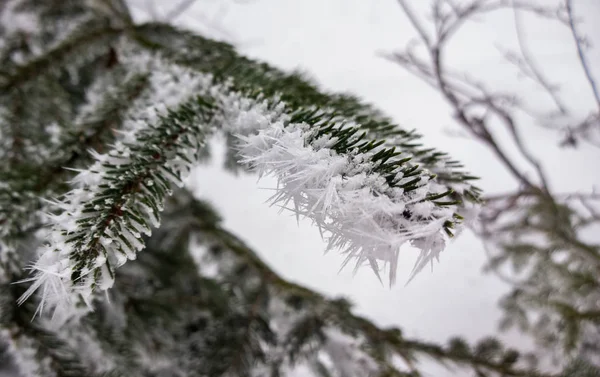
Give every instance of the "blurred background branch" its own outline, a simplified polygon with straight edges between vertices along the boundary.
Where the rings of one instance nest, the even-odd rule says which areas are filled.
[[[518,187],[514,192],[488,195],[480,222],[474,229],[484,242],[489,259],[487,270],[493,271],[514,289],[500,301],[505,313],[501,328],[517,327],[530,333],[542,348],[551,351],[557,361],[564,361],[564,356],[584,354],[595,363],[599,362],[588,349],[590,344],[600,344],[598,333],[600,306],[600,197],[595,190],[567,193],[554,192],[551,183],[559,178],[552,175],[552,168],[536,155],[535,141],[523,137],[523,130],[538,122],[548,129],[560,131],[563,136],[558,142],[563,148],[576,148],[583,142],[600,147],[600,104],[596,82],[586,52],[592,43],[579,30],[573,1],[566,0],[555,6],[522,1],[482,0],[461,1],[435,0],[430,3],[430,21],[422,21],[409,0],[398,0],[399,6],[419,37],[403,50],[387,54],[386,58],[418,77],[439,92],[452,109],[455,119],[472,138],[489,148],[513,178]],[[552,100],[556,110],[542,111],[525,106],[522,98],[536,93],[510,93],[485,86],[475,79],[448,66],[445,56],[450,41],[464,25],[479,17],[502,11],[513,12],[518,51],[500,50],[507,62],[515,66],[519,74],[536,83]],[[523,14],[545,19],[568,29],[572,35],[581,71],[590,87],[596,107],[578,119],[563,97],[560,88],[544,72],[544,64],[537,61],[527,42]],[[527,161],[535,174],[531,177],[525,169],[516,163],[516,159]],[[502,125],[511,138],[501,138],[495,127]],[[425,55],[416,53],[416,45],[425,49]]]

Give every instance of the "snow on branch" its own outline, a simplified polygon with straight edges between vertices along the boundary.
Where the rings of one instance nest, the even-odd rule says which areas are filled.
[[[471,183],[475,178],[467,173],[461,163],[452,159],[449,155],[434,148],[429,148],[423,144],[421,135],[415,130],[408,130],[399,126],[389,117],[373,106],[353,95],[327,92],[298,72],[284,72],[261,61],[256,61],[237,54],[234,47],[220,42],[216,42],[183,30],[179,30],[169,25],[152,23],[138,27],[144,45],[155,51],[159,51],[169,60],[201,72],[208,71],[215,72],[216,77],[222,79],[227,78],[231,79],[231,87],[243,93],[245,97],[256,98],[257,92],[274,101],[276,95],[285,103],[288,113],[314,107],[342,119],[355,122],[366,135],[365,140],[375,139],[384,142],[383,146],[390,148],[396,147],[406,155],[412,155],[411,162],[426,168],[437,176],[436,181],[455,191],[452,196],[453,200],[465,200],[477,202],[482,191]]]
[[[53,226],[47,238],[48,243],[41,251],[39,260],[30,267],[35,273],[29,280],[32,284],[19,300],[21,304],[40,288],[42,297],[37,312],[43,312],[45,305],[53,310],[55,318],[59,323],[70,319],[81,300],[90,308],[94,290],[106,290],[112,286],[114,279],[114,269],[131,259],[144,247],[140,234],[151,235],[151,225],[158,227],[164,199],[170,192],[171,182],[180,185],[197,158],[197,153],[204,142],[204,132],[212,114],[212,105],[200,96],[199,88],[209,86],[210,76],[190,75],[183,69],[164,65],[162,70],[154,63],[150,78],[151,96],[140,100],[149,102],[150,107],[140,109],[137,119],[129,119],[121,131],[121,137],[109,152],[102,154],[91,151],[96,161],[90,168],[81,171],[72,181],[73,189],[61,198],[51,203],[59,210],[54,214],[48,214]]]
[[[328,250],[337,249],[348,255],[344,264],[356,259],[356,268],[367,262],[380,279],[380,262],[389,265],[389,284],[395,283],[399,249],[408,242],[421,251],[413,270],[412,277],[439,255],[445,246],[446,238],[453,236],[452,229],[461,230],[463,217],[457,213],[460,206],[464,215],[471,218],[475,215],[473,206],[449,199],[453,191],[435,181],[435,175],[409,162],[413,156],[407,156],[374,140],[364,140],[365,134],[360,134],[360,126],[320,111],[296,112],[287,116],[284,105],[272,106],[270,112],[265,101],[258,101],[253,108],[242,100],[241,110],[232,129],[239,129],[241,142],[240,151],[242,161],[255,169],[260,176],[271,175],[278,179],[277,191],[270,199],[271,203],[313,220],[328,240]],[[252,125],[259,125],[257,133],[248,132]]]
[[[121,126],[120,137],[109,152],[102,154],[92,151],[96,161],[90,168],[80,171],[72,183],[74,189],[53,203],[59,212],[49,215],[54,225],[39,259],[31,268],[36,274],[28,280],[33,283],[20,300],[21,304],[39,288],[42,294],[39,312],[46,306],[53,308],[59,321],[66,320],[75,313],[73,304],[83,301],[89,308],[93,292],[107,290],[113,285],[115,268],[132,259],[144,246],[141,233],[150,234],[150,224],[158,228],[164,199],[170,194],[170,183],[181,184],[183,177],[197,161],[197,151],[214,128],[238,136],[241,161],[255,169],[259,175],[273,174],[280,183],[270,202],[313,220],[328,240],[328,249],[339,249],[348,256],[344,265],[354,259],[357,267],[367,263],[380,278],[380,262],[390,267],[390,285],[395,281],[399,249],[408,242],[421,251],[412,275],[437,258],[445,246],[446,239],[462,228],[464,216],[473,217],[475,207],[456,199],[452,190],[436,181],[436,174],[412,162],[413,155],[368,137],[361,124],[326,108],[291,108],[277,97],[268,98],[260,94],[247,95],[242,91],[236,91],[233,81],[216,82],[212,76],[193,71],[133,49],[133,54],[120,53],[132,72],[149,72],[149,91],[139,98]]]

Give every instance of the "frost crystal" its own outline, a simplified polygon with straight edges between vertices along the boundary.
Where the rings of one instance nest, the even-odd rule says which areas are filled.
[[[406,192],[399,186],[414,179],[414,177],[401,178],[396,186],[389,185],[384,177],[377,172],[374,157],[383,148],[377,148],[364,154],[352,150],[342,154],[331,148],[335,141],[326,134],[317,138],[314,128],[302,123],[290,123],[289,118],[283,115],[280,107],[275,111],[259,112],[267,107],[261,102],[254,107],[247,104],[238,107],[240,112],[231,117],[232,128],[241,134],[240,153],[243,162],[254,168],[260,176],[271,175],[278,179],[277,192],[270,198],[271,204],[289,209],[298,215],[312,219],[325,234],[328,241],[328,249],[341,249],[347,256],[344,266],[354,258],[357,268],[367,262],[378,276],[380,271],[379,261],[390,266],[390,284],[394,283],[400,246],[408,242],[421,250],[412,276],[437,257],[444,247],[444,224],[452,220],[457,209],[455,205],[439,206],[428,200],[428,196],[442,193],[448,189],[438,184],[427,175],[422,176],[416,189]]]

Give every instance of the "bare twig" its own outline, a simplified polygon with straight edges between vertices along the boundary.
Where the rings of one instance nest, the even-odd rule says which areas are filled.
[[[174,20],[182,14],[193,5],[196,1],[197,0],[182,0],[181,2],[174,7],[165,15],[164,20],[165,21],[170,22]]]
[[[548,194],[550,190],[549,183],[545,172],[541,164],[533,155],[526,146],[523,140],[512,116],[494,103],[493,101],[488,100],[488,107],[496,113],[496,115],[501,118],[511,134],[518,149],[528,162],[534,166],[540,179],[542,186]]]
[[[423,27],[416,15],[408,5],[407,5],[405,0],[398,0],[398,2],[402,8],[411,23],[423,41],[428,47],[431,45],[430,40],[425,29]]]
[[[600,193],[592,192],[590,193],[575,192],[571,193],[553,193],[553,197],[559,200],[600,200]],[[538,195],[534,192],[530,192],[523,190],[518,191],[520,192],[515,192],[496,194],[483,197],[485,202],[491,202],[495,201],[504,200],[513,197],[517,194],[521,196],[533,196]]]
[[[421,64],[417,67],[421,74],[426,76],[428,83],[432,83],[431,79],[433,78],[438,89],[455,110],[455,118],[476,137],[487,144],[505,166],[519,181],[532,188],[536,187],[516,166],[500,146],[487,128],[482,119],[470,116],[465,111],[465,100],[458,97],[458,94],[448,82],[442,63],[442,54],[446,38],[450,34],[442,28],[446,19],[437,22],[438,37],[435,42],[429,39],[423,26],[405,0],[398,0],[400,5],[417,31],[423,43],[427,46],[431,61],[432,67],[427,69],[422,69],[428,65]],[[546,187],[545,176],[529,153],[528,158],[534,165]],[[478,2],[473,2],[463,13],[469,15],[476,9],[479,9]],[[525,150],[518,133],[513,132],[514,139],[521,143],[521,149]],[[455,32],[463,21],[453,23],[451,29]],[[442,11],[434,6],[434,15]],[[481,2],[482,5],[490,5],[486,2]],[[441,4],[440,0],[434,4]]]
[[[580,63],[585,74],[587,80],[591,88],[599,110],[600,112],[600,94],[596,83],[594,79],[590,68],[588,64],[583,45],[583,37],[579,35],[575,25],[574,15],[573,11],[572,0],[567,0],[565,1],[568,18],[568,23],[576,46],[579,59]]]
[[[557,194],[551,191],[545,169],[529,149],[522,134],[522,113],[537,121],[544,121],[546,128],[567,132],[567,143],[576,144],[578,138],[594,144],[594,130],[600,131],[600,112],[596,109],[583,119],[575,120],[555,88],[545,76],[528,49],[519,14],[523,11],[531,12],[540,17],[553,19],[570,28],[577,44],[579,59],[594,93],[595,100],[600,110],[598,91],[584,54],[585,43],[575,30],[571,7],[561,12],[535,6],[520,0],[433,0],[431,35],[409,6],[407,0],[398,0],[429,55],[419,59],[411,46],[404,51],[386,57],[411,72],[438,91],[450,105],[459,124],[477,140],[485,144],[517,181],[520,187],[513,192],[484,197],[485,204],[478,223],[473,225],[473,231],[481,238],[489,260],[488,268],[502,280],[515,288],[507,298],[515,297],[515,304],[525,320],[535,322],[534,336],[543,342],[551,336],[562,333],[566,324],[596,321],[600,312],[596,304],[600,299],[590,300],[590,286],[599,287],[600,283],[596,278],[600,270],[600,244],[590,242],[581,231],[585,228],[588,234],[593,233],[600,224],[600,196],[597,192]],[[559,111],[543,112],[532,111],[515,95],[508,95],[491,90],[464,75],[451,71],[445,66],[444,53],[449,40],[465,24],[476,16],[511,6],[514,17],[520,54],[507,55],[508,59],[550,95]],[[494,120],[498,120],[512,138],[505,140],[515,146],[516,152],[509,151],[493,131]],[[534,168],[537,179],[529,178],[522,167],[516,165],[515,160],[523,158]],[[500,268],[510,262],[521,269],[510,275]],[[542,306],[550,297],[566,305],[559,307]],[[526,318],[526,309],[542,315],[539,319]]]
[[[543,88],[551,97],[555,103],[561,114],[565,114],[568,112],[566,106],[557,94],[556,85],[550,84],[547,78],[543,75],[542,71],[536,63],[527,46],[523,33],[523,29],[520,15],[517,7],[513,7],[515,26],[519,48],[525,64],[528,69],[527,71],[523,70],[525,72],[530,72],[529,76]]]
[[[468,4],[459,6],[453,3],[450,5],[454,14],[452,22],[445,21],[446,25],[442,32],[437,35],[440,42],[447,40],[453,34],[467,21],[478,15],[488,14],[500,10],[513,8],[532,13],[544,18],[556,20],[556,10],[541,6],[525,1],[513,1],[510,3],[505,0],[499,0],[495,1],[489,0],[473,0]],[[450,0],[437,0],[440,2],[450,3]]]
[[[426,62],[416,56],[409,47],[406,51],[392,54],[380,54],[381,57],[400,65],[405,69],[419,78],[434,89],[438,89],[438,84],[432,69]],[[457,73],[446,71],[446,83],[461,99],[465,100],[485,94],[485,92],[478,83],[471,82]]]

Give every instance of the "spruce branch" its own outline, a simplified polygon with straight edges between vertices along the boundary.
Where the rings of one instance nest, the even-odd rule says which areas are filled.
[[[126,70],[150,72],[150,98],[141,98],[140,116],[134,119],[117,117],[114,126],[119,126],[122,135],[106,154],[92,152],[96,162],[89,168],[80,170],[72,183],[73,189],[52,204],[59,210],[48,216],[54,224],[40,258],[31,268],[36,275],[26,280],[32,284],[18,302],[23,302],[37,290],[42,289],[38,312],[50,305],[60,322],[86,314],[96,291],[106,290],[113,285],[116,268],[135,258],[144,245],[141,233],[150,234],[151,224],[158,228],[164,199],[170,194],[170,183],[181,183],[182,176],[198,159],[197,153],[207,134],[216,129],[239,137],[242,162],[264,174],[274,174],[280,182],[280,189],[271,201],[284,207],[291,203],[296,214],[312,218],[329,237],[329,248],[340,248],[360,265],[367,262],[379,276],[379,260],[390,264],[390,284],[394,281],[399,246],[409,241],[423,251],[415,266],[415,273],[435,258],[444,247],[444,235],[453,236],[453,228],[459,228],[464,215],[470,215],[478,199],[478,190],[467,182],[473,178],[461,172],[461,166],[442,153],[421,147],[417,133],[400,130],[382,114],[350,96],[325,94],[298,75],[287,75],[269,67],[238,56],[229,46],[195,37],[191,38],[173,28],[172,33],[185,43],[183,50],[171,42],[158,45],[147,35],[154,31],[139,27],[132,36],[138,43],[157,52],[159,57],[148,56],[140,49],[125,42],[111,50]],[[347,346],[348,335],[335,336],[333,328],[343,322],[328,306],[322,309],[331,320],[323,330],[328,334],[321,346],[335,353]],[[247,343],[242,357],[260,357],[269,328],[260,325],[255,331],[261,332],[261,341]],[[377,360],[386,365],[381,349],[374,346],[365,368],[377,368]],[[247,319],[253,327],[261,316],[251,314]],[[213,66],[198,67],[199,57]],[[180,53],[191,46],[193,53],[186,56]]]
[[[136,259],[136,253],[144,247],[140,233],[150,234],[151,224],[158,227],[165,197],[170,194],[170,182],[180,185],[192,165],[196,152],[204,141],[203,127],[209,122],[213,106],[201,97],[196,97],[174,109],[159,115],[158,123],[139,130],[132,141],[118,142],[113,150],[103,155],[95,154],[97,161],[89,170],[82,171],[74,180],[81,186],[71,191],[59,202],[55,203],[64,213],[51,216],[55,224],[50,236],[53,243],[48,246],[31,269],[36,272],[31,286],[18,302],[23,303],[38,288],[43,287],[42,297],[39,310],[43,310],[45,304],[49,304],[61,316],[60,309],[70,309],[69,305],[76,302],[75,297],[79,295],[89,307],[92,293],[97,289],[106,290],[113,284],[115,269],[130,259]]]
[[[384,141],[386,147],[391,148],[395,147],[404,154],[412,156],[413,162],[437,175],[438,182],[454,189],[453,200],[478,201],[481,191],[469,181],[477,179],[464,171],[462,164],[452,159],[445,153],[429,148],[425,148],[420,141],[421,137],[415,130],[406,130],[395,124],[393,120],[372,106],[349,94],[328,93],[320,89],[303,75],[298,73],[285,73],[265,63],[252,60],[238,54],[233,47],[225,43],[211,40],[166,24],[151,23],[137,26],[135,36],[138,42],[150,49],[159,52],[168,60],[201,72],[211,72],[217,82],[229,81],[234,89],[251,98],[278,98],[292,111],[311,111],[317,108],[331,117],[341,117],[356,124],[360,128],[360,132],[367,132],[367,139]]]
[[[414,156],[405,157],[394,148],[386,148],[382,140],[370,139],[353,118],[347,118],[333,110],[310,108],[291,108],[277,97],[271,99],[258,93],[248,95],[238,89],[232,79],[220,83],[202,75],[177,68],[160,83],[200,80],[194,90],[206,93],[215,100],[215,118],[204,124],[205,131],[215,126],[229,133],[242,134],[241,153],[245,162],[258,169],[260,174],[271,173],[277,176],[282,187],[280,192],[273,197],[273,203],[285,206],[291,201],[297,214],[309,217],[328,234],[329,248],[341,248],[348,256],[346,263],[352,259],[357,259],[357,267],[367,262],[379,277],[378,260],[390,264],[390,285],[395,281],[397,258],[400,246],[409,241],[422,250],[415,265],[413,276],[439,255],[445,245],[444,234],[453,237],[453,228],[458,228],[464,217],[456,213],[470,214],[472,205],[458,200],[446,200],[454,191],[435,182],[435,175],[409,162]],[[54,222],[64,221],[67,214],[74,219],[71,223],[58,225],[53,234],[64,233],[66,238],[54,236],[53,242],[33,269],[40,271],[28,294],[40,287],[50,288],[57,297],[65,296],[59,292],[83,290],[87,298],[99,283],[104,291],[112,285],[112,266],[120,266],[127,258],[132,259],[143,244],[134,236],[147,227],[144,217],[137,212],[127,213],[128,223],[112,222],[122,217],[121,206],[142,206],[157,226],[161,200],[168,191],[168,183],[164,181],[149,189],[148,197],[133,195],[148,173],[143,166],[140,177],[138,163],[129,163],[130,155],[148,152],[130,147],[129,151],[112,150],[108,155],[96,155],[99,160],[90,170],[85,170],[76,178],[84,189],[79,188],[69,193],[58,205],[65,213],[52,218]],[[155,143],[154,159],[161,160],[160,143],[142,133],[125,132],[127,143]],[[158,69],[166,64],[162,59],[149,56],[138,61],[134,58],[139,52],[133,47],[132,64],[149,69]],[[111,175],[121,175],[126,184],[113,191]],[[180,177],[163,168],[158,178],[179,181]],[[166,124],[164,132],[187,138],[189,130],[173,131]],[[152,124],[157,116],[150,113],[142,122]],[[124,122],[125,131],[140,122]],[[67,254],[72,263],[58,266]],[[192,118],[194,109],[184,109],[187,117]],[[157,88],[164,98],[169,89]],[[169,106],[177,104],[177,99],[169,98]],[[50,266],[52,273],[42,272]],[[64,279],[71,280],[66,289]],[[185,158],[185,163],[192,164],[192,160]],[[81,204],[84,210],[74,210]],[[60,277],[50,279],[53,274]]]
[[[281,186],[271,202],[286,208],[291,202],[290,209],[300,215],[308,217],[328,234],[329,248],[341,249],[349,255],[346,262],[357,259],[357,267],[367,262],[379,277],[378,260],[390,264],[390,284],[394,283],[398,248],[409,240],[423,251],[416,264],[413,275],[438,256],[445,244],[444,236],[453,237],[453,228],[458,228],[464,217],[470,220],[476,215],[477,189],[467,182],[473,178],[460,172],[460,164],[448,159],[446,155],[431,149],[422,149],[416,140],[420,137],[414,133],[402,131],[376,111],[350,97],[323,94],[309,83],[296,76],[284,74],[263,64],[259,65],[236,54],[228,45],[209,41],[161,26],[150,25],[138,28],[137,40],[143,45],[158,52],[166,59],[202,72],[202,65],[196,65],[194,55],[202,53],[202,63],[211,62],[215,81],[230,93],[223,100],[224,118],[220,127],[227,133],[242,134],[241,153],[242,161],[263,174],[271,174],[277,177]],[[156,36],[156,28],[162,31],[160,38],[176,32],[180,46],[176,48]],[[301,95],[292,96],[289,87],[295,87]],[[388,137],[387,141],[375,138],[378,133]],[[428,168],[441,173],[440,181]],[[185,57],[178,50],[186,51]]]
[[[10,63],[1,69],[1,110],[24,123],[1,121],[0,156],[18,156],[0,174],[0,282],[10,290],[10,318],[0,318],[0,342],[20,345],[11,349],[25,374],[64,375],[224,375],[280,375],[303,363],[321,375],[419,376],[418,361],[426,357],[485,376],[542,376],[517,353],[491,337],[472,345],[457,337],[444,346],[407,338],[397,329],[384,329],[353,313],[348,300],[328,298],[280,277],[240,240],[219,225],[218,216],[205,205],[189,198],[161,210],[173,183],[180,184],[192,165],[196,164],[208,135],[218,130],[242,153],[241,164],[277,178],[280,184],[271,202],[314,220],[329,238],[330,248],[341,248],[352,259],[370,264],[378,274],[380,261],[394,264],[401,243],[411,243],[422,250],[415,272],[436,257],[447,238],[459,230],[477,213],[480,191],[460,164],[441,152],[423,147],[418,133],[401,129],[386,116],[353,96],[323,92],[301,74],[286,74],[267,65],[239,56],[232,47],[160,24],[133,26],[123,0],[98,0],[104,15],[91,12],[85,2],[9,0],[40,12],[36,22],[43,25],[14,52],[12,43],[0,59]],[[597,211],[585,203],[589,216],[570,221],[570,213],[557,205],[520,226],[554,236],[552,245],[534,245],[546,263],[552,251],[573,244],[591,259],[598,246],[578,241],[572,229],[597,217]],[[438,0],[434,12],[439,17],[448,6],[456,17],[436,20],[438,39],[447,41],[467,16],[486,13],[510,3],[503,1],[474,1],[464,7],[451,0]],[[47,241],[33,266],[34,276],[12,286],[28,250],[19,249],[19,261],[7,259],[6,246],[34,244],[38,235]],[[419,71],[433,84],[439,81],[461,101],[478,87],[468,84],[459,87],[455,76],[442,67]],[[549,300],[553,309],[573,318],[597,323],[597,308],[576,306],[562,295]],[[597,287],[597,279],[586,270],[567,286],[581,297]],[[485,95],[465,104],[464,111],[486,104],[501,118],[507,109]],[[67,321],[59,332],[51,331],[45,317],[28,320],[50,305],[57,320]],[[42,210],[53,226],[29,240]],[[537,264],[535,274],[566,275],[557,261],[555,270]],[[540,300],[539,290],[531,289],[522,294],[515,307],[527,300]],[[490,137],[477,119],[465,118],[480,137]],[[189,241],[200,241],[204,257],[197,266],[191,256],[198,252]],[[566,324],[568,334],[587,331],[580,322]],[[516,0],[515,5],[548,17],[544,10]],[[529,247],[520,241],[514,245],[502,245],[519,255]],[[544,190],[530,189],[533,197],[546,200]],[[150,233],[162,216],[167,218],[163,227]],[[111,305],[96,294],[104,291],[111,296]],[[43,205],[37,196],[59,197]],[[531,163],[517,133],[514,140]],[[33,300],[22,302],[36,290],[42,291]],[[92,34],[105,28],[112,30],[103,36]],[[41,150],[30,160],[26,157],[35,149]],[[407,370],[398,370],[398,359],[404,363]],[[511,230],[503,223],[498,233]],[[69,169],[79,173],[72,181]],[[318,358],[328,354],[330,364]],[[0,316],[7,314],[2,302]]]

